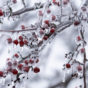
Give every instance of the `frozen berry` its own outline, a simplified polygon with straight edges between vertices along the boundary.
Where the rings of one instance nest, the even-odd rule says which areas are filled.
[[[34,60],[30,59],[29,62],[31,64],[35,63],[34,62]]]
[[[0,71],[0,77],[3,77],[3,71]]]
[[[45,20],[44,22],[45,24],[49,25],[49,20]]]
[[[12,73],[15,75],[19,74],[17,73],[19,72],[15,69],[12,69]]]
[[[17,61],[14,61],[13,64],[15,67],[17,65]]]
[[[81,39],[81,37],[79,36],[77,36],[77,41],[80,41]]]
[[[19,36],[19,40],[23,40],[23,36]]]
[[[24,41],[20,41],[19,43],[21,48],[22,47],[24,46]]]
[[[8,62],[7,64],[8,66],[12,66],[12,62]]]
[[[44,34],[44,30],[42,29],[41,28],[39,32],[41,35]]]
[[[21,27],[24,31],[25,27],[24,24],[23,26],[22,24]]]
[[[43,16],[43,15],[42,11],[39,11],[39,16]]]
[[[28,45],[28,42],[25,38],[24,43],[26,45]]]
[[[0,16],[3,16],[4,14],[2,10],[0,8]]]
[[[48,36],[44,36],[43,39],[46,40],[48,39]]]
[[[33,70],[35,74],[36,73],[40,72],[40,69],[37,67],[36,66]]]
[[[14,56],[17,58],[19,58],[19,55],[16,53]]]
[[[55,32],[55,28],[51,28],[50,32],[51,34]]]
[[[63,0],[63,4],[65,5],[68,4],[68,0]]]
[[[49,8],[47,11],[48,14],[52,12],[51,11]]]
[[[7,40],[10,45],[12,42],[12,38],[8,38]]]
[[[39,59],[36,59],[36,63],[40,62],[39,61]]]
[[[12,71],[12,67],[8,67],[7,70],[7,72],[11,72]]]
[[[13,43],[16,45],[18,45],[18,40],[14,40]]]
[[[18,67],[18,69],[22,70],[23,66],[23,64],[19,64]]]
[[[56,0],[53,0],[53,3],[56,4],[57,3]]]
[[[77,67],[78,71],[81,71],[82,69],[82,67],[80,65]]]
[[[80,24],[80,22],[79,21],[75,21],[74,24],[76,26]]]
[[[17,3],[17,0],[13,0],[13,3]]]
[[[66,64],[66,68],[70,68],[72,66],[69,64],[70,63]]]
[[[25,72],[29,72],[29,68],[30,69],[27,65],[27,67],[23,67],[23,69]]]
[[[28,60],[25,60],[24,62],[27,66],[29,62],[28,61]]]
[[[56,16],[52,15],[52,20],[55,20],[56,18]]]
[[[81,53],[84,53],[85,51],[85,49],[83,47],[81,50]]]

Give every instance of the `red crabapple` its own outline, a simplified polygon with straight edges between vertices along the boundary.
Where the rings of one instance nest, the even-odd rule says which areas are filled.
[[[3,73],[4,75],[3,71],[0,71],[0,77],[3,77]]]
[[[24,40],[24,44],[27,45],[28,45],[28,42],[25,38]]]
[[[63,4],[65,5],[68,4],[68,0],[63,0]]]
[[[55,20],[56,18],[56,16],[52,15],[52,20]]]
[[[24,31],[25,27],[24,24],[23,26],[22,24],[21,27]]]
[[[7,40],[10,45],[12,42],[12,38],[8,38]]]
[[[18,69],[21,70],[22,70],[23,66],[23,64],[18,64]]]
[[[17,58],[19,58],[19,55],[16,53],[14,56]]]
[[[46,40],[48,39],[48,36],[44,36],[43,39]]]
[[[28,61],[28,60],[24,60],[24,62],[27,66],[29,62]]]
[[[14,40],[13,43],[16,45],[18,45],[18,40]]]
[[[39,59],[36,59],[36,63],[40,62],[39,61]]]
[[[53,28],[51,28],[50,32],[51,34],[55,32],[55,29]]]
[[[42,29],[41,28],[39,32],[41,35],[44,34],[44,30]]]
[[[71,66],[68,62],[66,65],[66,68],[70,68]]]
[[[2,10],[0,8],[0,16],[3,16],[4,14]]]
[[[23,40],[23,36],[19,36],[19,40]]]
[[[35,63],[34,62],[34,60],[30,59],[29,62],[31,64]]]
[[[23,69],[25,72],[29,72],[30,67],[26,66],[24,67],[23,68]]]
[[[74,24],[76,26],[80,24],[80,22],[79,21],[75,21]]]
[[[81,50],[81,53],[84,53],[85,51],[85,49],[83,47]]]
[[[24,41],[21,40],[19,43],[21,48],[22,47],[24,46]]]
[[[11,72],[12,71],[12,67],[8,67],[7,70],[7,72]]]
[[[35,74],[36,73],[40,72],[40,69],[37,67],[36,66],[33,70]]]
[[[60,6],[60,2],[57,2],[57,5]]]
[[[17,61],[14,61],[13,64],[15,67],[17,65]]]
[[[77,36],[77,40],[80,41],[81,39],[81,37],[79,36]]]
[[[49,25],[49,20],[45,20],[44,22],[45,24]]]
[[[77,68],[78,71],[81,71],[82,69],[83,68],[79,65]]]
[[[9,61],[7,64],[8,66],[12,66],[12,62]]]
[[[19,74],[17,73],[19,72],[15,69],[12,69],[12,73],[15,75]]]
[[[13,0],[13,3],[17,3],[17,0]]]
[[[56,0],[53,0],[53,3],[56,4],[57,4]]]
[[[43,16],[43,15],[42,11],[39,11],[39,16]]]
[[[47,11],[48,14],[52,12],[51,11],[49,8]]]

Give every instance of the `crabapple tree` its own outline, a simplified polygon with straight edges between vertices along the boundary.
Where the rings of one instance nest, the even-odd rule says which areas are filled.
[[[64,73],[64,75],[63,80],[59,83],[55,85],[50,86],[47,88],[54,88],[58,87],[59,88],[60,85],[64,85],[64,87],[62,88],[67,88],[68,83],[73,79],[78,79],[82,81],[82,83],[81,85],[77,85],[73,88],[87,88],[87,69],[88,65],[87,60],[88,62],[86,49],[87,43],[87,41],[85,37],[85,32],[87,31],[88,21],[88,6],[87,8],[88,1],[86,0],[82,3],[79,7],[74,4],[76,4],[74,0],[48,0],[37,2],[30,6],[26,3],[29,1],[23,0],[5,0],[1,3],[4,4],[0,6],[0,27],[1,25],[0,34],[0,38],[5,38],[3,43],[5,43],[8,48],[8,52],[7,52],[9,56],[6,56],[6,60],[5,67],[1,70],[0,71],[0,77],[3,81],[4,79],[4,84],[6,88],[10,86],[12,86],[12,88],[20,88],[17,85],[24,81],[23,79],[27,79],[26,80],[30,78],[29,74],[35,73],[35,75],[41,72],[41,70],[39,66],[37,65],[40,61],[40,54],[43,49],[48,45],[46,44],[50,44],[57,35],[63,31],[69,29],[67,30],[74,29],[72,30],[76,31],[77,35],[75,35],[75,41],[74,41],[76,46],[74,50],[72,51],[70,51],[64,55],[64,58],[65,62],[62,69]],[[35,16],[36,14],[37,18],[37,19],[35,23],[32,23],[20,24],[19,20],[22,21],[22,19],[26,19],[25,18],[30,20],[30,17],[26,18],[26,16],[27,14],[31,14],[32,11],[37,12],[33,15]],[[9,23],[8,23],[8,27],[4,27],[2,26],[6,24],[6,22],[13,22],[12,23],[16,22],[16,25],[15,24],[12,30],[12,27],[9,27]],[[7,76],[10,76],[10,82],[6,82]],[[68,79],[66,77],[67,72],[70,75]],[[15,8],[19,5],[22,8],[18,9],[20,8]],[[81,56],[81,60],[77,59],[80,57],[78,56]],[[17,27],[15,26],[18,25],[19,23],[19,27]],[[22,15],[26,14],[25,16]],[[23,77],[20,76],[24,75],[23,76]],[[79,1],[81,0],[76,0]],[[20,1],[20,5],[19,3]]]

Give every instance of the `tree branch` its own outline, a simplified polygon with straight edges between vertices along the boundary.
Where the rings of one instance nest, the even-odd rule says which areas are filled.
[[[44,7],[44,4],[41,4],[39,8],[35,6],[28,8],[23,8],[18,11],[14,12],[12,12],[11,16],[19,15],[24,13],[27,12],[35,10],[40,9]],[[51,4],[50,2],[49,7]]]
[[[16,33],[21,32],[32,31],[38,29],[35,27],[33,28],[31,28],[23,30],[0,30],[0,32],[2,32],[13,33],[16,32],[14,33],[18,32]]]
[[[84,50],[83,57],[84,58],[83,61],[84,65],[83,66],[83,76],[84,80],[83,78],[84,84],[84,88],[87,88],[86,83],[86,56],[85,45],[83,41],[83,46]],[[81,35],[83,40],[85,41],[84,38],[84,30],[83,32],[81,28],[80,33]]]
[[[56,84],[49,87],[50,88],[55,88],[59,87],[62,88],[66,88],[66,85],[67,87],[69,83],[72,79],[72,76],[70,76],[70,78],[69,76],[65,82],[60,82]]]

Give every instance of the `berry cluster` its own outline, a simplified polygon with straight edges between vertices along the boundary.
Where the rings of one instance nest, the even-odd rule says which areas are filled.
[[[76,52],[75,50],[73,54],[73,52],[69,52],[69,53],[65,55],[66,60],[67,58],[67,63],[63,65],[64,67],[64,69],[69,69],[69,70],[73,69],[73,65],[74,67],[76,71],[76,72],[72,74],[72,77],[79,77],[81,80],[82,76],[83,75],[81,75],[83,71],[83,64],[77,60],[73,58],[75,57],[74,56],[78,57],[76,56],[79,54],[80,51],[80,54],[84,54],[85,52],[85,48],[83,47],[84,48],[79,48],[82,47],[82,44],[80,44],[84,42],[82,42],[83,40],[83,36],[80,36],[83,34],[81,34],[77,36],[76,39],[78,43],[78,45],[76,49]],[[80,76],[79,74],[80,72]],[[76,64],[76,65],[75,66],[75,64]],[[77,55],[76,55],[76,54],[77,54]]]
[[[33,67],[32,65],[39,62],[39,59],[34,59],[36,60],[31,59],[27,60],[29,59],[26,59],[21,62],[20,62],[16,60],[11,60],[9,57],[7,60],[7,67],[5,71],[0,71],[0,77],[4,77],[9,73],[14,74],[12,75],[17,75],[21,73],[22,74],[24,74],[26,72],[27,73],[32,70],[34,73],[39,73],[40,72],[40,68],[38,67]],[[16,53],[15,55],[17,55]],[[17,56],[17,58],[18,58],[18,57]]]
[[[19,38],[14,40],[11,39],[13,38],[8,38],[7,40],[8,44],[14,43],[12,44],[17,45],[19,44],[21,48],[22,47],[25,45],[28,45],[28,40],[23,37],[24,36],[19,36]]]

